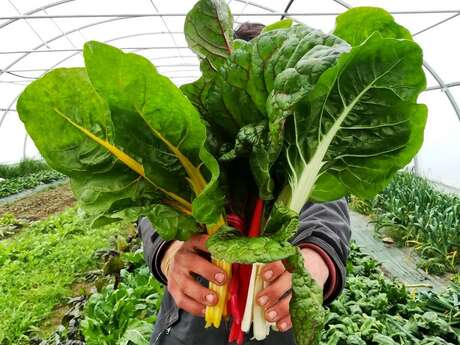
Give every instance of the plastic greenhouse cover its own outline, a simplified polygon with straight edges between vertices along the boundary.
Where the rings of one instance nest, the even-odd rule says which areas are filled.
[[[51,68],[83,65],[80,49],[85,41],[92,40],[104,41],[121,48],[143,55],[151,60],[163,74],[169,77],[178,85],[195,80],[199,75],[198,60],[188,48],[182,32],[184,16],[196,1],[190,0],[138,0],[134,1],[114,0],[0,0],[0,163],[14,163],[24,157],[37,157],[38,153],[25,131],[15,112],[16,99],[26,85]],[[460,78],[460,46],[451,42],[460,32],[460,3],[456,0],[421,1],[417,0],[396,1],[392,0],[320,0],[313,1],[293,0],[289,10],[295,20],[325,31],[332,31],[336,14],[345,11],[347,6],[379,6],[393,12],[397,21],[408,28],[415,36],[415,40],[423,47],[426,62],[444,83],[453,84],[449,89],[453,100],[460,105]],[[434,181],[460,189],[460,120],[446,94],[427,69],[428,87],[436,88],[422,93],[420,101],[429,105],[429,115],[424,146],[417,157],[416,164],[418,173]],[[290,1],[246,0],[227,0],[235,16],[235,26],[244,21],[258,22],[266,24],[278,20]],[[33,19],[25,19],[27,15],[42,17]]]

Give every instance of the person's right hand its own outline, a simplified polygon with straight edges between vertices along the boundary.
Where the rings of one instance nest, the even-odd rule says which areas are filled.
[[[167,279],[167,288],[178,307],[196,316],[204,316],[206,306],[216,305],[218,299],[216,293],[205,287],[204,287],[193,278],[192,273],[196,274],[218,285],[223,285],[227,278],[224,271],[199,255],[196,250],[208,251],[205,245],[209,235],[197,235],[184,242],[176,241],[169,247],[164,256],[163,261],[168,263],[166,266],[162,264],[162,269]]]

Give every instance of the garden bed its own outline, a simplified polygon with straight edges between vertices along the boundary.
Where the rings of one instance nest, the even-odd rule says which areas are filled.
[[[377,234],[401,246],[413,247],[419,255],[418,266],[429,273],[441,275],[447,272],[459,274],[460,256],[460,199],[457,195],[443,193],[430,184],[430,182],[411,173],[399,173],[384,191],[371,200],[363,200],[355,197],[351,198],[351,207],[358,212],[369,216],[373,223]]]

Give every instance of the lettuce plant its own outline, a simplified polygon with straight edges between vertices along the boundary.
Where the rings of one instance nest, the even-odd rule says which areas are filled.
[[[296,341],[299,345],[316,344],[323,323],[322,292],[304,268],[301,252],[287,242],[298,228],[298,212],[307,201],[330,201],[351,193],[369,198],[384,188],[396,171],[408,164],[422,144],[427,111],[416,99],[426,84],[422,66],[422,51],[404,28],[398,25],[387,12],[374,8],[359,8],[351,10],[338,17],[335,32],[328,34],[288,19],[267,26],[259,36],[248,42],[232,38],[233,20],[230,10],[223,0],[199,0],[187,16],[184,25],[185,37],[190,47],[199,57],[202,76],[195,82],[177,87],[167,78],[159,74],[151,62],[135,54],[126,54],[111,46],[94,41],[86,43],[84,49],[85,68],[55,69],[27,87],[18,100],[18,113],[40,152],[52,167],[70,177],[73,190],[86,214],[93,217],[95,225],[147,215],[163,238],[186,240],[193,234],[205,231],[212,235],[207,244],[215,263],[231,274],[231,263],[258,264],[284,259],[293,276],[290,308]],[[251,191],[254,183],[257,196],[265,208],[258,220],[260,236],[247,237],[241,231],[226,224],[223,216],[234,211],[233,201],[245,212],[243,196],[233,195],[243,184]],[[206,310],[206,325],[219,327],[228,297],[227,286],[219,287],[209,284],[219,295],[219,305]],[[268,332],[256,307],[247,313],[243,327],[246,332],[254,314],[253,334],[261,340]],[[251,297],[264,285],[252,274],[246,307],[253,305]],[[249,177],[237,181],[236,176]]]

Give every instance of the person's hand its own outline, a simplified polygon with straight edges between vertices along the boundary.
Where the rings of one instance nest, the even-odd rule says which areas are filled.
[[[279,330],[283,332],[289,330],[292,326],[289,310],[289,302],[291,298],[291,274],[286,270],[282,260],[265,265],[261,272],[263,280],[269,285],[257,294],[257,301],[265,310],[265,317],[268,322],[275,322]],[[305,267],[320,287],[323,288],[326,281],[329,275],[329,271],[327,265],[321,257],[315,250],[308,248],[301,249],[304,259]]]
[[[192,274],[196,274],[218,285],[224,285],[226,278],[225,272],[198,254],[196,250],[207,251],[205,244],[209,235],[197,235],[185,242],[177,241],[173,242],[166,252],[162,261],[161,268],[167,279],[167,288],[178,307],[196,316],[204,316],[206,306],[215,305],[218,299],[216,294],[208,288],[204,287],[195,280]]]

